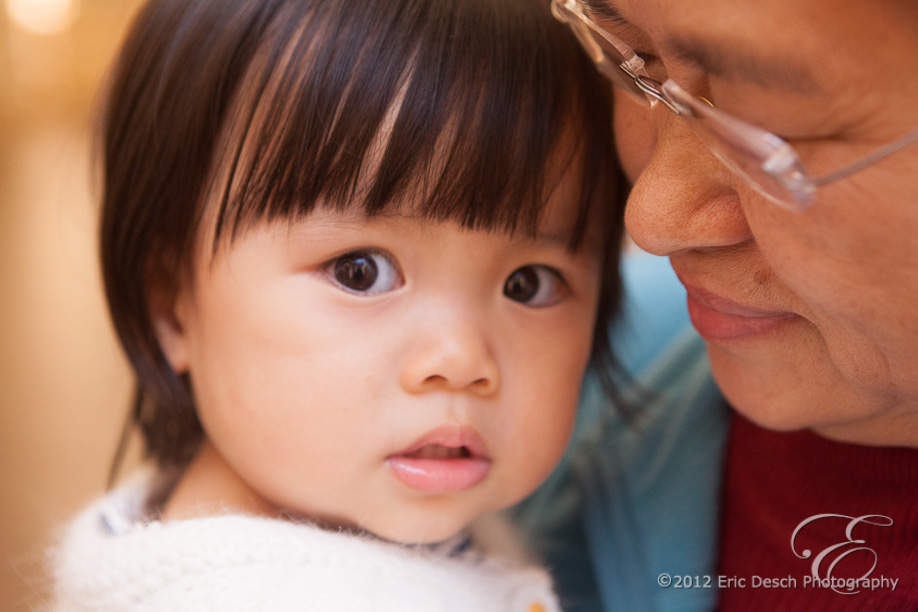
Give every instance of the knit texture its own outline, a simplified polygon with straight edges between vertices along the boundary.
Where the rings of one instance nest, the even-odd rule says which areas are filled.
[[[520,566],[473,548],[411,547],[325,530],[306,524],[234,514],[168,522],[139,522],[136,516],[146,490],[145,486],[119,490],[91,505],[75,519],[54,556],[56,612],[209,612],[286,612],[301,611],[342,612],[529,612],[533,610],[560,612],[546,573],[538,568]]]
[[[728,450],[720,575],[726,578],[744,578],[745,587],[736,582],[721,590],[721,610],[750,612],[782,610],[883,611],[918,610],[918,449],[871,447],[833,442],[808,431],[774,432],[759,427],[739,415],[734,416]],[[814,585],[814,570],[820,578],[855,579],[868,574],[871,579],[887,578],[887,582],[872,587],[856,587],[852,593],[842,583]],[[794,578],[766,588],[761,581],[755,587],[754,578]],[[851,538],[863,543],[849,543],[845,531],[856,517],[869,517],[851,527]],[[807,519],[827,515],[800,525]],[[799,528],[792,547],[792,535]],[[820,562],[819,553],[828,553]]]

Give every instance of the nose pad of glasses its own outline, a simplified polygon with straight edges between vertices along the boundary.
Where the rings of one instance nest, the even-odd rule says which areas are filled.
[[[552,14],[555,19],[562,23],[568,23],[568,20],[562,9],[561,9],[559,0],[553,0],[550,4],[550,9]]]

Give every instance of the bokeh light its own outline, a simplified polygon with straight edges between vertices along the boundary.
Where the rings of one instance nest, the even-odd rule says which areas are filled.
[[[12,22],[23,29],[33,33],[44,35],[54,35],[67,30],[73,25],[79,14],[80,7],[79,0],[5,0],[6,10]]]

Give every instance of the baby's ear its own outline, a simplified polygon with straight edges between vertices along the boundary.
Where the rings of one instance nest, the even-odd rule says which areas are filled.
[[[163,282],[150,282],[149,307],[154,330],[159,346],[174,372],[180,375],[189,371],[189,351],[186,327],[190,295],[187,282],[183,278],[176,287]]]

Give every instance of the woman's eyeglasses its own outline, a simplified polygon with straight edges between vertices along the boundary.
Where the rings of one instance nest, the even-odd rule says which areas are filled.
[[[569,26],[600,71],[633,99],[644,106],[653,107],[660,103],[681,118],[728,168],[776,204],[796,212],[803,212],[813,203],[817,188],[850,175],[918,141],[918,129],[912,130],[902,137],[875,150],[866,156],[835,171],[817,176],[809,176],[793,146],[778,136],[756,127],[717,109],[710,103],[685,91],[670,78],[662,84],[648,75],[642,58],[623,42],[595,24],[586,13],[581,0],[552,0],[552,11],[556,18]]]

